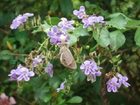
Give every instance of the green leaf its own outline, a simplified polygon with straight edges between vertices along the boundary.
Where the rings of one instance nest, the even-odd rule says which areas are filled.
[[[59,85],[59,78],[55,76],[55,77],[49,79],[49,85],[54,88],[57,88]]]
[[[124,44],[126,39],[125,38],[125,37],[122,32],[117,30],[118,31],[114,31],[110,33],[110,45],[113,50],[117,50],[119,48]]]
[[[70,41],[69,42],[70,46],[71,46],[77,42],[77,37],[72,34],[70,36]]]
[[[107,24],[118,29],[125,29],[125,27],[128,21],[129,20],[122,15],[115,15],[117,16],[113,16],[113,17],[109,22],[108,20]]]
[[[94,38],[98,43],[99,39],[99,32],[97,31],[93,31],[93,36]]]
[[[38,27],[31,32],[34,34],[42,31],[42,27]]]
[[[134,20],[132,19],[128,21],[127,26],[127,27],[132,28],[136,28],[140,26],[140,20]]]
[[[59,24],[57,23],[61,20],[57,17],[49,17],[48,15],[47,19],[47,23],[50,25],[54,25]]]
[[[81,36],[85,36],[89,35],[87,30],[81,26],[77,27],[73,32],[73,34],[77,37]]]
[[[17,41],[19,41],[21,45],[25,45],[28,38],[28,37],[27,33],[23,31],[21,32],[18,31],[18,33],[17,31],[15,37]]]
[[[44,21],[44,22],[45,23],[40,26],[36,28],[38,29],[35,29],[31,32],[34,34],[38,32],[44,31],[46,33],[50,30],[51,26],[46,22],[48,21]]]
[[[69,100],[66,102],[71,103],[81,103],[82,101],[82,97],[78,96],[75,96],[73,97]]]
[[[50,29],[52,27],[45,21],[43,25],[42,24],[43,30],[46,34]]]
[[[136,31],[134,39],[136,43],[137,46],[140,46],[140,27],[138,27]]]
[[[114,13],[108,16],[111,18],[114,18],[120,16],[120,15],[124,17],[125,19],[129,19],[127,16],[122,13]]]
[[[35,93],[35,99],[37,100],[41,100],[45,102],[49,101],[51,97],[50,93],[48,92],[50,91],[48,85],[47,87],[46,83],[42,84],[39,83],[40,85],[36,87],[33,88],[35,89],[33,89]],[[38,82],[38,81],[37,80],[37,82]]]
[[[81,26],[77,27],[79,28],[74,29],[72,34],[70,34],[70,39],[69,44],[72,45],[76,43],[79,36],[87,36],[88,35],[88,31]]]
[[[66,103],[66,99],[62,97],[57,97],[58,102],[57,105],[68,105]]]
[[[110,39],[109,32],[106,28],[103,28],[100,33],[99,40],[98,39],[98,44],[103,47],[107,47],[110,43]]]
[[[0,60],[8,60],[12,58],[11,52],[8,50],[4,50],[0,52]]]
[[[46,103],[49,101],[50,101],[51,97],[52,98],[51,94],[48,93],[43,97],[40,98]]]
[[[59,0],[60,2],[60,7],[63,14],[67,15],[72,13],[73,9],[73,5],[71,0]]]
[[[56,12],[57,8],[58,10],[59,3],[58,5],[58,0],[52,0],[52,3],[50,7],[50,11],[55,12]]]

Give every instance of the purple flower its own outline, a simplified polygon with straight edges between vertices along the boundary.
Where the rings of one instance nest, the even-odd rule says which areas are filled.
[[[51,44],[59,45],[63,43],[61,42],[67,43],[69,39],[68,32],[69,30],[73,30],[75,28],[73,27],[74,21],[73,20],[69,21],[65,18],[61,18],[61,21],[57,24],[59,25],[55,26],[51,27],[51,28],[47,33],[47,34],[50,39]]]
[[[94,17],[90,16],[86,18],[83,18],[82,21],[83,25],[84,24],[83,28],[86,28],[93,25],[94,23],[93,22],[93,18]]]
[[[63,30],[56,26],[53,26],[48,33],[47,33],[50,38],[50,42],[53,44],[57,44],[57,45],[61,44],[63,38],[63,41],[67,42],[69,38],[66,32],[63,31]]]
[[[111,92],[117,92],[118,90],[119,87],[120,89],[120,84],[118,83],[118,79],[115,75],[114,77],[108,80],[106,84],[107,84],[107,91],[109,92],[113,91]]]
[[[59,92],[65,88],[65,82],[67,81],[65,81],[61,83],[59,88],[55,89],[58,91],[56,92]]]
[[[35,14],[29,13],[25,13],[25,14],[17,16],[12,22],[12,24],[10,26],[11,29],[16,29],[25,22],[27,21],[28,17],[30,17],[34,15]]]
[[[16,73],[16,69],[12,69],[9,75],[7,76],[10,76],[10,80],[17,80],[18,76]]]
[[[87,28],[91,26],[96,24],[97,23],[104,23],[104,18],[102,16],[90,15],[91,16],[87,15],[86,15],[85,11],[85,7],[83,6],[81,6],[79,10],[78,12],[78,10],[74,10],[73,13],[75,15],[80,19],[82,19],[82,23],[84,24],[83,28]]]
[[[122,74],[117,73],[118,81],[121,86],[122,84],[126,87],[129,87],[131,85],[126,81],[128,81],[128,77],[124,76],[120,75]]]
[[[10,80],[24,81],[29,81],[31,76],[32,77],[35,75],[33,71],[31,71],[27,68],[21,65],[17,65],[19,66],[15,69],[11,70],[10,74],[7,76],[10,76]]]
[[[69,21],[65,18],[61,18],[61,20],[58,24],[58,25],[63,31],[72,30],[75,28],[73,27],[74,21],[73,20]]]
[[[85,7],[84,6],[80,6],[79,12],[78,10],[74,10],[73,13],[73,14],[79,18],[80,19],[82,19],[87,16],[85,11]]]
[[[93,15],[82,19],[82,23],[84,24],[83,28],[88,28],[88,27],[96,24],[97,23],[104,23],[104,18],[101,16],[97,16]]]
[[[40,55],[39,55],[33,59],[33,64],[32,62],[33,67],[35,67],[44,60],[41,59],[44,58]]]
[[[13,20],[11,25],[10,28],[13,29],[17,29],[19,26],[25,22],[26,22],[27,18],[24,16],[20,15],[18,16]]]
[[[49,74],[50,77],[53,77],[53,65],[50,63],[49,62],[46,68],[45,67],[45,72]]]
[[[127,82],[128,80],[129,79],[125,76],[120,75],[122,74],[117,73],[116,76],[115,76],[112,78],[108,80],[106,84],[107,84],[107,91],[109,92],[113,91],[111,92],[117,92],[118,90],[121,86],[122,85],[126,86],[124,87],[128,87],[131,85]]]
[[[80,67],[80,68],[84,73],[87,77],[87,80],[92,82],[96,81],[96,76],[101,76],[101,72],[100,71],[101,67],[97,66],[96,62],[93,60],[88,60],[84,61],[84,62]]]
[[[95,18],[93,22],[96,23],[104,23],[105,21],[104,22],[104,17],[102,16],[95,16]]]

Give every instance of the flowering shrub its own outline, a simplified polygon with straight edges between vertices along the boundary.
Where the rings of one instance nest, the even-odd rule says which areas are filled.
[[[70,36],[69,32],[73,32],[74,29],[75,31],[77,27],[74,28],[73,23],[74,25],[74,20],[69,21],[65,18],[61,18],[61,20],[58,24],[58,26],[52,26],[47,33],[48,36],[51,44],[58,45],[60,48],[61,50],[62,46],[70,46],[70,40],[72,40]],[[46,58],[44,63],[41,56],[45,56],[44,57],[46,56],[42,54],[41,55],[37,55],[36,57],[32,59],[31,66],[27,65],[31,68],[30,70],[27,68],[20,65],[18,66],[16,70],[12,70],[10,74],[9,75],[11,78],[11,80],[24,81],[29,81],[30,79],[30,77],[34,76],[34,73],[36,68],[42,61],[42,65],[40,66],[43,66],[43,63],[46,64],[45,62],[50,62]],[[105,23],[104,19],[102,16],[90,15],[92,16],[86,15],[85,8],[84,6],[81,6],[79,10],[74,10],[73,13],[80,19],[82,19],[83,27],[83,28],[89,28],[87,27],[96,28],[100,31],[104,33],[104,31],[107,31],[107,29],[104,29],[105,26],[100,26],[101,27],[96,26],[96,24],[101,24]],[[100,72],[101,67],[98,67],[95,61],[93,60],[85,60],[83,64],[80,67],[80,68],[84,73],[87,77],[87,81],[95,82],[96,80],[96,76],[101,76],[101,70]],[[129,80],[128,79],[127,77],[123,77],[121,74],[117,74],[117,77],[115,76],[109,80],[108,81],[106,84],[107,84],[107,91],[110,92],[117,92],[117,89],[120,88],[121,84],[123,84],[127,87],[131,85],[125,81]],[[11,27],[11,29],[16,29],[19,25],[19,23],[23,24],[23,22],[26,22],[27,18],[31,16],[33,16],[34,15],[30,13],[26,13],[22,16],[19,16],[15,19],[13,21],[11,26],[15,25],[15,28]],[[62,59],[61,63],[65,66],[63,63],[68,63],[67,66],[72,66],[71,63],[71,62],[75,62],[73,58],[71,56],[71,52],[65,52],[64,54],[64,51],[60,53],[60,55],[64,55],[67,54],[66,56],[68,57]],[[52,71],[53,65],[49,63],[47,67],[43,69],[45,70],[44,71],[50,75],[51,78],[53,75],[53,69]],[[58,92],[63,89],[64,89],[64,83],[66,82],[63,82],[60,87],[60,88],[57,89],[57,93]],[[36,52],[39,53],[41,53],[41,51]],[[112,40],[116,40],[116,37],[115,39]],[[105,39],[102,40],[106,41]],[[102,36],[105,37],[105,35]],[[66,57],[65,56],[61,56],[64,57]],[[71,58],[72,60],[72,61],[70,60]],[[102,28],[102,27],[103,27],[103,31]],[[115,74],[117,73],[116,71]],[[88,33],[88,29],[87,30]],[[95,29],[94,31],[96,31]],[[42,45],[41,47],[43,47]],[[25,21],[22,21],[23,20]],[[68,47],[67,48],[68,50]]]
[[[47,17],[44,21],[38,20],[41,19],[32,13],[25,13],[16,17],[11,23],[10,27],[13,32],[19,29],[20,31],[25,30],[31,31],[32,33],[41,37],[40,33],[46,34],[43,37],[44,42],[41,42],[36,46],[32,50],[26,57],[22,64],[17,65],[16,69],[12,69],[8,76],[10,77],[9,79],[13,84],[15,80],[19,87],[19,92],[21,87],[25,84],[30,87],[27,88],[32,88],[34,95],[35,103],[42,105],[46,104],[61,105],[65,105],[73,103],[82,103],[83,100],[81,96],[74,93],[75,88],[81,87],[83,81],[90,86],[90,88],[98,86],[99,89],[96,88],[97,93],[102,99],[104,105],[107,104],[105,97],[109,94],[116,94],[123,90],[129,92],[128,88],[132,88],[131,82],[127,76],[126,70],[123,69],[122,64],[122,54],[120,51],[124,46],[127,39],[124,34],[125,32],[133,29],[139,26],[134,27],[129,24],[134,21],[121,13],[115,13],[105,17],[94,13],[90,15],[90,12],[87,12],[85,6],[80,6],[78,9],[73,11],[73,18],[65,18],[65,17],[54,19],[53,21],[54,17]],[[138,28],[135,37],[135,41],[138,46],[139,44],[139,40],[137,40],[139,31],[139,28]],[[82,95],[83,91],[79,89],[79,90]],[[84,84],[83,88],[86,87]],[[23,40],[19,38],[21,41]]]

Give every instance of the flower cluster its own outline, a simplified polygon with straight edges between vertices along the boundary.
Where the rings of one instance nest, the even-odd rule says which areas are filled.
[[[58,24],[58,25],[63,31],[72,30],[75,28],[73,27],[74,21],[73,20],[69,21],[65,18],[61,18],[61,20]]]
[[[91,15],[87,15],[85,11],[85,7],[84,6],[80,6],[80,9],[79,10],[75,10],[74,9],[73,14],[79,18],[79,19],[83,19],[82,20],[83,25],[84,23],[83,28],[87,28],[91,26],[93,26],[97,23],[104,23],[104,18],[101,16]]]
[[[125,76],[120,75],[122,74],[117,73],[116,76],[115,76],[108,80],[106,84],[107,84],[107,91],[110,92],[117,92],[119,88],[123,85],[126,87],[129,87],[131,85],[127,82],[128,80],[129,79]]]
[[[33,67],[37,67],[38,65],[42,63],[43,65],[43,60],[44,56],[42,55],[37,55],[33,60],[32,65]],[[44,69],[45,72],[51,77],[53,77],[53,65],[49,62],[45,68]]]
[[[85,10],[85,7],[84,6],[80,6],[79,12],[78,10],[74,10],[73,13],[73,14],[79,18],[79,19],[83,19],[83,18],[87,17]]]
[[[96,81],[96,76],[101,76],[101,72],[100,71],[101,67],[97,66],[96,62],[93,60],[88,60],[84,61],[84,62],[80,67],[80,68],[84,73],[87,77],[87,80],[92,82]]]
[[[21,65],[17,65],[19,66],[15,69],[11,70],[10,74],[7,76],[10,76],[10,80],[24,81],[29,81],[31,76],[32,77],[36,74],[32,71],[31,71],[27,68]]]
[[[16,103],[15,99],[13,97],[9,97],[5,95],[7,94],[3,93],[0,95],[0,105],[15,105]]]
[[[58,24],[58,26],[53,26],[47,34],[50,39],[51,44],[56,44],[57,45],[61,44],[62,40],[64,42],[68,42],[69,38],[68,36],[68,32],[69,30],[73,30],[75,28],[73,27],[74,21],[69,21],[65,18],[61,18],[61,20]]]
[[[45,66],[45,72],[48,73],[49,76],[52,77],[53,77],[53,65],[50,63],[49,62],[46,68]]]
[[[35,15],[32,13],[26,13],[22,15],[19,15],[13,20],[11,25],[10,26],[11,29],[16,29],[21,25],[27,21],[28,17],[31,17]]]
[[[32,62],[33,67],[35,67],[43,61],[42,57],[43,59],[43,56],[39,55],[33,59],[33,64]]]

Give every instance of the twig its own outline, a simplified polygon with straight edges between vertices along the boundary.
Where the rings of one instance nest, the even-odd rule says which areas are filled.
[[[32,104],[23,98],[19,96],[15,96],[18,98],[29,105],[33,105]]]
[[[107,91],[106,93],[106,87],[105,83],[106,81],[104,76],[102,79],[103,88],[102,86],[101,93],[101,97],[103,104],[104,105],[109,105],[109,103],[108,99],[106,95]]]
[[[14,53],[10,53],[10,55],[19,56],[28,56],[28,54],[20,54]]]
[[[8,35],[10,33],[0,28],[0,31],[5,34]]]
[[[40,46],[37,51],[38,53],[40,51],[48,39],[45,39],[44,41]]]

